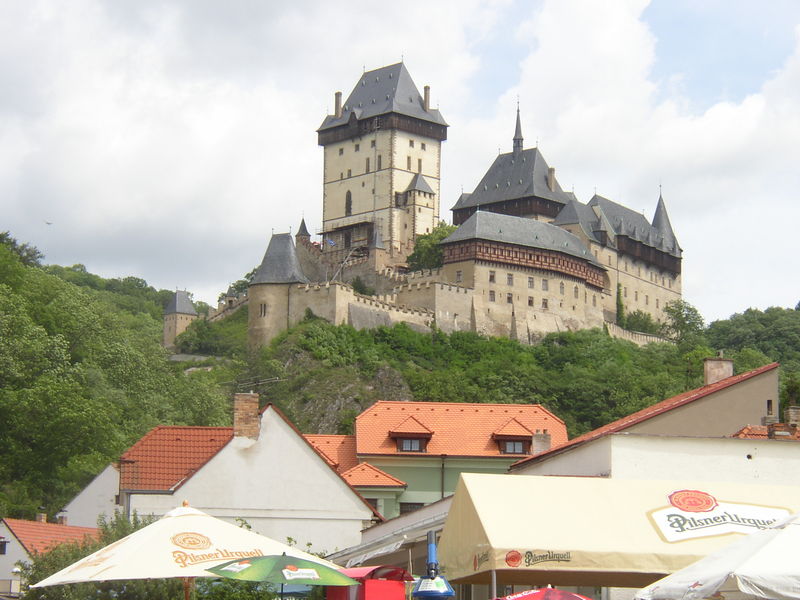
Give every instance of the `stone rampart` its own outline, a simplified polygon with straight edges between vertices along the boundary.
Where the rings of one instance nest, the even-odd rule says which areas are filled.
[[[612,338],[627,340],[639,346],[643,346],[652,343],[672,343],[670,340],[656,335],[639,332],[635,332],[627,330],[612,322],[606,321],[605,324],[607,331]]]

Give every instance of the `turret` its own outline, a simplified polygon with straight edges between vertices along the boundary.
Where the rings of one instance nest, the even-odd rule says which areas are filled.
[[[198,318],[198,314],[192,303],[189,292],[182,290],[177,290],[165,309],[164,313],[163,334],[162,345],[166,348],[173,348],[174,346],[176,337],[186,330],[190,323]]]

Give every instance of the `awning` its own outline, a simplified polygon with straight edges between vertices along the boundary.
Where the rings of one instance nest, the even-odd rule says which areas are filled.
[[[800,510],[800,487],[741,484],[726,482],[654,481],[593,478],[508,475],[462,474],[438,547],[438,556],[444,575],[453,583],[490,583],[493,569],[500,584],[613,586],[618,587],[642,587],[689,564],[737,539],[741,534],[751,532]]]
[[[354,565],[359,565],[372,558],[392,553],[401,547],[403,543],[403,540],[398,540],[391,543],[365,552],[349,559],[346,563],[346,567],[351,567]]]

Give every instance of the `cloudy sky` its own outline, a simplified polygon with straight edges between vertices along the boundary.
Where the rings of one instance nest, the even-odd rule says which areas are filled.
[[[187,289],[213,305],[219,292],[260,262],[271,232],[295,231],[303,216],[313,233],[321,226],[322,156],[314,131],[332,109],[335,90],[348,95],[363,71],[404,60],[420,90],[425,83],[450,126],[443,152],[442,217],[450,221],[449,209],[463,190],[471,192],[497,153],[511,149],[516,102],[519,97],[526,146],[538,145],[563,186],[585,202],[596,192],[652,217],[661,186],[674,229],[683,248],[684,295],[710,321],[753,307],[793,307],[800,299],[800,277],[797,270],[800,179],[800,3],[795,0],[497,0],[405,0],[399,3],[302,1],[0,0],[0,228],[44,251],[47,263],[83,265],[104,277],[139,276],[158,288]]]

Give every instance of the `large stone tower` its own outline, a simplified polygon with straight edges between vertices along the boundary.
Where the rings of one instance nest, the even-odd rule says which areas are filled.
[[[402,62],[364,73],[343,104],[341,92],[336,92],[334,114],[327,116],[318,130],[318,142],[324,149],[323,190],[323,250],[332,260],[341,260],[362,248],[382,251],[385,265],[403,264],[413,248],[417,236],[430,232],[439,220],[441,142],[446,139],[447,125],[438,110],[430,107],[430,90],[426,85],[422,96]]]
[[[163,338],[162,345],[166,348],[173,348],[177,336],[187,329],[190,323],[199,317],[193,305],[189,293],[186,291],[178,290],[175,294],[170,302],[164,311],[163,334]]]

